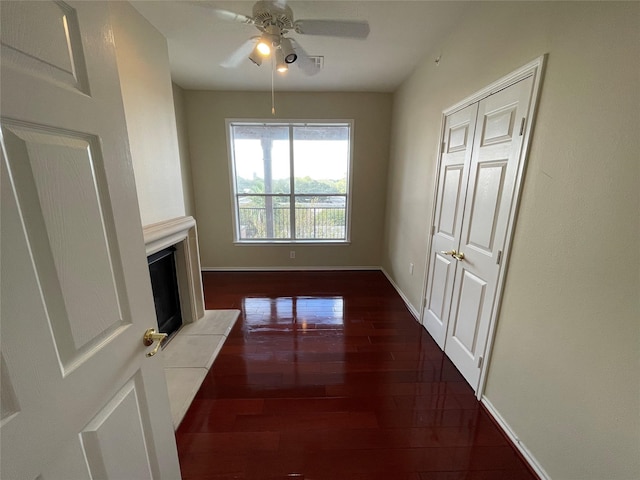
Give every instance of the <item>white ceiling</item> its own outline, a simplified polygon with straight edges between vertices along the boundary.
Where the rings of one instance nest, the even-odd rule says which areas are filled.
[[[372,0],[350,1],[291,1],[286,2],[293,9],[294,19],[319,19],[368,20],[371,32],[366,40],[360,40],[291,34],[310,55],[324,55],[324,69],[314,76],[307,76],[294,65],[287,74],[276,74],[275,87],[282,91],[364,91],[387,92],[395,90],[427,53],[438,56],[437,46],[468,8],[469,2],[447,1],[382,1]],[[235,69],[226,69],[218,65],[250,37],[259,33],[254,26],[221,20],[209,6],[250,15],[254,1],[161,1],[133,0],[132,5],[167,38],[173,82],[187,89],[242,90],[262,91],[271,89],[271,68],[268,62],[257,68],[248,59]]]

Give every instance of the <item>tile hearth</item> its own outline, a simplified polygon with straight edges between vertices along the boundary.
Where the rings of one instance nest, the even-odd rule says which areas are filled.
[[[229,334],[239,315],[239,310],[207,310],[202,318],[193,323],[185,324],[163,349],[163,357],[173,425],[177,429],[212,364]]]
[[[177,429],[239,315],[239,310],[205,310],[196,224],[194,217],[184,216],[166,220],[143,227],[143,231],[146,253],[148,257],[168,247],[175,247],[176,278],[178,286],[183,325],[177,333],[163,349],[163,358],[173,425]]]

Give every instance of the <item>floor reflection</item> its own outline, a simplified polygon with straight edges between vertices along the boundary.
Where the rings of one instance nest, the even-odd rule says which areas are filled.
[[[279,296],[274,298],[264,297],[248,297],[242,299],[242,327],[245,334],[245,343],[252,351],[242,355],[249,384],[262,385],[260,380],[264,376],[265,354],[280,365],[281,387],[342,384],[344,377],[345,348],[343,332],[345,325],[345,299],[340,296]],[[263,349],[266,334],[270,347],[268,352]],[[277,346],[277,350],[273,352],[273,346]]]
[[[344,327],[344,297],[327,297],[297,296],[295,297],[282,297],[270,298],[266,297],[244,298],[242,304],[244,315],[244,327],[246,331],[258,330],[263,331],[273,329],[285,331]]]

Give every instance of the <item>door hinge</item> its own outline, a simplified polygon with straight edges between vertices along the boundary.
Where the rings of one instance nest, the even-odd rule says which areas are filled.
[[[521,123],[519,135],[521,136],[523,135],[526,121],[526,119],[527,118],[523,117]]]
[[[483,356],[479,356],[478,359],[478,368],[481,369],[483,364]]]
[[[445,153],[445,149],[446,143],[444,142],[442,142],[441,147],[441,153]]]
[[[435,233],[435,225],[432,225],[431,227],[431,231],[430,235],[433,236]]]
[[[496,264],[500,265],[501,264],[502,254],[502,250],[498,250],[497,256],[496,259]]]

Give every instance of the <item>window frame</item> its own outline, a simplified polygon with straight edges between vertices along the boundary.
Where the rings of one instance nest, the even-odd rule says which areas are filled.
[[[225,123],[227,146],[227,153],[229,170],[233,231],[233,243],[237,245],[291,245],[295,244],[316,245],[347,245],[351,243],[352,181],[355,121],[352,119],[262,119],[226,118]],[[235,153],[233,146],[233,133],[231,128],[235,125],[260,126],[287,126],[289,130],[290,193],[257,194],[262,197],[271,196],[276,197],[289,196],[291,205],[290,220],[291,238],[283,239],[274,238],[256,239],[242,239],[240,235],[239,206],[238,200],[242,193],[237,192],[237,183]],[[296,194],[295,189],[295,181],[293,135],[293,128],[306,126],[346,126],[349,130],[348,168],[346,174],[346,194]],[[295,239],[295,197],[300,196],[341,196],[345,196],[345,234],[344,239]]]

